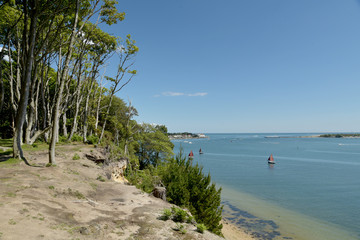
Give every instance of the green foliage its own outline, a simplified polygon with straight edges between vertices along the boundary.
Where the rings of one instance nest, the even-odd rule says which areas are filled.
[[[83,137],[79,135],[75,134],[74,134],[71,139],[72,142],[82,142],[83,141]]]
[[[153,191],[154,187],[158,182],[158,178],[155,173],[155,169],[154,168],[151,168],[143,170],[138,170],[134,172],[130,172],[130,170],[127,170],[126,175],[127,178],[130,183],[134,184],[137,188],[141,189],[145,192],[150,193]]]
[[[184,210],[180,208],[173,207],[171,208],[172,212],[173,215],[172,220],[176,222],[185,222],[185,221],[188,217],[189,216],[187,212]]]
[[[197,224],[197,231],[200,233],[205,233],[203,232],[208,229],[207,228],[204,224]]]
[[[117,23],[117,21],[123,21],[125,17],[125,13],[124,12],[120,13],[117,10],[115,5],[119,3],[115,0],[104,0],[104,4],[102,5],[101,16],[101,20],[107,24],[110,25]]]
[[[164,209],[163,212],[162,217],[161,215],[160,219],[165,221],[168,220],[169,220],[172,215],[172,211],[169,209]]]
[[[65,136],[61,135],[60,137],[59,135],[59,142],[64,143],[66,143],[68,141],[67,136]]]
[[[185,225],[179,224],[181,223],[176,223],[176,227],[174,229],[175,231],[179,231],[181,234],[185,234],[187,232],[184,226]]]
[[[177,205],[188,207],[190,211],[195,218],[197,222],[203,223],[211,231],[220,235],[222,226],[220,222],[222,209],[221,202],[221,188],[217,190],[214,184],[211,183],[210,175],[204,175],[202,172],[202,168],[197,164],[193,165],[191,160],[186,160],[181,151],[180,152],[175,159],[171,159],[161,167],[160,174],[162,180],[167,190],[167,197],[169,201]]]
[[[193,216],[189,215],[187,219],[186,218],[186,222],[190,224],[193,223],[194,223],[195,220]]]
[[[140,164],[140,169],[144,169],[150,165],[157,166],[161,161],[161,159],[165,159],[173,155],[172,149],[174,145],[163,131],[149,124],[143,124],[143,125],[139,133],[138,143],[139,143],[136,155],[138,156]]]
[[[76,153],[75,153],[72,159],[75,160],[79,160],[80,158],[80,156]]]
[[[95,179],[100,181],[102,182],[105,182],[106,181],[104,177],[100,175]]]
[[[95,135],[92,135],[87,137],[87,142],[90,144],[97,144],[97,143],[99,139],[99,137]]]

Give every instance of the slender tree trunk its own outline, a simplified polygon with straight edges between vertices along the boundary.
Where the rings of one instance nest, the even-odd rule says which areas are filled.
[[[68,140],[72,140],[71,139],[76,131],[78,126],[78,121],[77,121],[79,113],[80,105],[82,99],[83,98],[79,96],[76,98],[75,111],[74,119],[73,123],[70,134],[69,133]],[[79,98],[81,99],[78,99]]]
[[[107,121],[107,118],[109,114],[112,102],[113,96],[113,92],[110,97],[109,105],[108,106],[104,119],[104,123],[102,129],[101,134],[98,141],[98,143],[99,145],[101,141],[104,133]]]
[[[36,96],[35,87],[37,80],[36,76],[37,68],[37,64],[35,64],[34,71],[34,76],[32,81],[29,95],[30,99],[30,102],[28,110],[28,116],[26,128],[25,133],[25,142],[26,144],[30,144],[31,135],[33,131],[34,127],[34,126],[36,123],[37,112],[36,105]]]
[[[13,109],[13,111],[15,114],[17,110],[17,106],[15,102],[14,93],[14,79],[13,70],[12,57],[11,52],[10,43],[9,41],[9,46],[8,51],[9,55],[10,73],[9,81],[10,87],[10,97],[11,105]]]
[[[90,88],[86,97],[85,104],[84,112],[83,127],[83,140],[86,144],[87,140],[87,138],[88,122],[89,103],[91,92],[95,83],[95,72],[92,79],[91,78],[91,83]]]
[[[98,100],[97,98],[97,103],[95,120],[95,125],[94,127],[95,131],[96,136],[97,134],[98,125],[99,119],[100,108],[102,93],[102,87],[100,87],[100,92]]]
[[[53,111],[53,118],[52,135],[50,144],[49,149],[49,163],[52,164],[56,164],[55,153],[55,147],[59,125],[60,103],[61,105],[62,96],[64,87],[68,72],[69,65],[75,39],[77,23],[79,23],[78,22],[79,0],[77,0],[76,3],[76,8],[75,19],[73,29],[71,34],[70,41],[63,69],[62,70],[60,80],[60,86],[59,88],[57,97]]]
[[[63,120],[62,118],[63,124],[63,128],[62,126],[63,130],[63,136],[67,136],[68,135],[67,130],[66,122],[67,122],[66,112],[64,112],[62,116]]]
[[[25,120],[27,104],[28,103],[29,91],[31,81],[31,77],[32,69],[34,61],[34,52],[36,37],[36,32],[37,10],[38,0],[31,2],[33,5],[31,9],[30,15],[31,19],[30,32],[28,42],[26,38],[27,34],[25,29],[23,36],[24,43],[29,42],[28,51],[24,50],[25,51],[24,58],[25,59],[24,64],[25,69],[24,74],[22,79],[21,90],[21,95],[20,100],[17,111],[15,121],[15,125],[13,143],[13,158],[21,158],[25,159],[22,151],[21,144],[22,128]],[[25,25],[24,30],[27,25],[27,18],[25,15],[24,21]],[[27,9],[27,1],[24,1],[24,9]]]
[[[5,46],[3,46],[3,48],[0,54],[0,113],[1,113],[4,103],[4,87],[2,69],[3,56],[3,52],[5,48]]]

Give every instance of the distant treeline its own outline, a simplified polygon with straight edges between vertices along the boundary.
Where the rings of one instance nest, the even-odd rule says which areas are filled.
[[[181,135],[185,135],[193,137],[198,137],[198,134],[196,134],[188,132],[183,132],[179,133],[168,133],[169,136]]]
[[[336,133],[338,134],[324,134],[319,136],[319,137],[328,138],[336,138],[351,137],[360,137],[360,134],[359,133],[353,134],[355,133],[347,134],[342,134]]]

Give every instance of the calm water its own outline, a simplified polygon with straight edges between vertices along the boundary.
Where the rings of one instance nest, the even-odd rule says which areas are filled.
[[[175,152],[182,146],[187,155],[192,149],[195,155],[194,159],[204,166],[204,172],[211,172],[212,180],[223,188],[222,197],[225,207],[224,215],[234,223],[265,239],[360,239],[360,225],[359,221],[360,211],[360,139],[292,138],[265,138],[265,136],[298,136],[302,134],[208,134],[209,139],[174,140]],[[271,166],[267,165],[267,158],[272,153],[277,164]],[[201,146],[204,155],[199,155],[198,151]]]

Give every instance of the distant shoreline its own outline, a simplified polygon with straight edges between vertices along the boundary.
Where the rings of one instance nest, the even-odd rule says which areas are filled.
[[[298,136],[265,136],[265,138],[360,138],[360,134],[319,134],[321,135],[316,135]]]
[[[169,133],[168,136],[170,140],[185,139],[197,139],[210,138],[204,134],[197,134],[185,132],[186,133]]]
[[[322,136],[320,135],[310,135],[306,136],[266,136],[263,138],[319,138]]]

